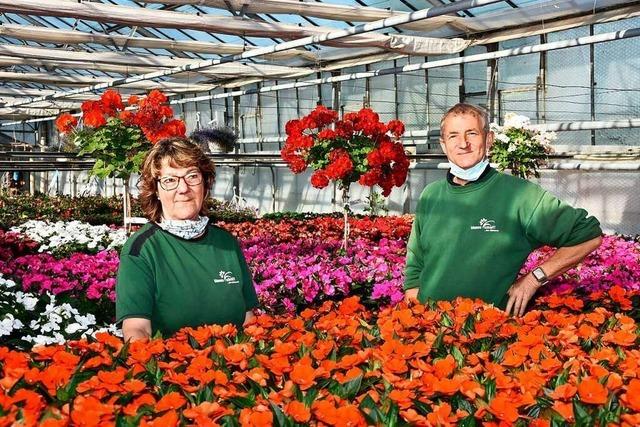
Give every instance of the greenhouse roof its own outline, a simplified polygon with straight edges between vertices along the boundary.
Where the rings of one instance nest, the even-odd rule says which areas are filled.
[[[143,93],[152,88],[160,88],[171,95],[205,92],[220,88],[235,88],[262,81],[298,79],[344,68],[410,56],[426,57],[458,54],[468,47],[585,25],[589,23],[610,21],[640,15],[639,1],[612,0],[507,0],[503,1],[399,0],[329,0],[317,1],[277,0],[149,0],[145,2],[128,0],[46,0],[0,0],[0,103],[0,119],[11,120],[53,115],[62,110],[77,109],[82,101],[96,96],[95,90],[61,95],[70,90],[166,70],[166,75],[118,85],[125,93]],[[313,36],[319,36],[387,18],[406,18],[426,5],[437,9],[457,7],[458,11],[386,27],[379,30],[300,46],[230,62],[188,70],[193,64]],[[28,101],[54,95],[56,99]],[[464,8],[478,3],[484,6]]]

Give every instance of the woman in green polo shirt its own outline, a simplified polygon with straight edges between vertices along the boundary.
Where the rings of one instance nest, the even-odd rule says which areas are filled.
[[[124,340],[149,338],[159,331],[165,338],[185,326],[195,327],[207,324],[233,324],[240,328],[253,317],[252,310],[258,303],[251,275],[237,240],[227,231],[208,223],[204,203],[215,177],[214,165],[198,145],[185,138],[171,138],[157,142],[146,156],[141,172],[139,197],[143,212],[150,222],[129,238],[122,249],[116,287],[116,322],[122,322]]]

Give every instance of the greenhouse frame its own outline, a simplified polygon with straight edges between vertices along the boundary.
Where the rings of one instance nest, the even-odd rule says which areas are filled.
[[[640,425],[640,0],[0,0],[0,425],[401,426],[499,426]]]

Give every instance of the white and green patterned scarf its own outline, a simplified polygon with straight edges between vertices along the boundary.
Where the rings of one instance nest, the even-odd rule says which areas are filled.
[[[164,230],[178,237],[189,240],[196,238],[203,234],[209,221],[209,218],[205,216],[200,216],[195,220],[167,220],[163,218],[158,225]]]

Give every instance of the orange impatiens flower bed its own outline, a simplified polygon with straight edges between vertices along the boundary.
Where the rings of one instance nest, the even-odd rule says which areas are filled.
[[[638,323],[639,295],[617,288],[586,301],[549,296],[522,318],[511,318],[496,308],[468,299],[422,305],[402,305],[377,312],[366,310],[355,297],[338,303],[328,302],[316,310],[306,309],[295,317],[260,316],[240,334],[231,326],[188,327],[169,339],[126,344],[111,335],[99,335],[95,342],[70,342],[65,346],[40,347],[27,354],[0,347],[0,425],[161,425],[232,425],[261,426],[328,425],[345,426],[406,424],[423,425],[545,426],[556,425],[640,425],[640,357]]]

